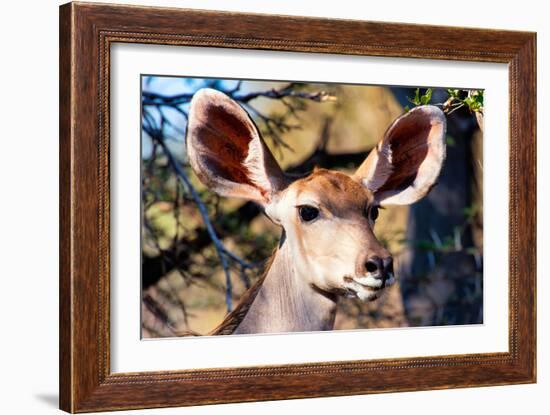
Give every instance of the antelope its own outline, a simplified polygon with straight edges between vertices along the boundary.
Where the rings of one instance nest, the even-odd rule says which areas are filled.
[[[240,303],[210,335],[333,330],[339,296],[356,297],[363,301],[374,301],[384,290],[395,282],[392,255],[375,237],[374,228],[380,206],[412,204],[425,196],[436,182],[445,158],[446,117],[438,107],[427,105],[415,107],[394,121],[376,146],[352,175],[337,171],[317,168],[306,177],[294,178],[285,175],[265,143],[252,119],[240,105],[222,92],[206,88],[198,91],[191,100],[186,143],[190,165],[202,183],[221,196],[246,199],[258,203],[268,218],[282,228],[282,235],[263,276],[244,295]]]

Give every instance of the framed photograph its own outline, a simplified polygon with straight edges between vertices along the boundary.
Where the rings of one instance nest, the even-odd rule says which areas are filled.
[[[536,133],[536,37],[535,33],[115,5],[70,3],[60,7],[60,407],[68,413],[527,383],[536,382]]]

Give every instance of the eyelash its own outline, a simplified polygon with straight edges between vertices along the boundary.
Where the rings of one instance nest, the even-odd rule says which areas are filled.
[[[372,206],[368,209],[367,210],[367,217],[368,219],[373,221],[374,222],[376,221],[379,215],[379,207],[377,206]]]

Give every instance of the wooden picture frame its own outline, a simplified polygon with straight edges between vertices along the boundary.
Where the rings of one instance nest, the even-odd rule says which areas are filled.
[[[177,9],[78,3],[70,3],[60,7],[60,408],[69,412],[82,412],[328,396],[526,383],[536,381],[536,34],[523,32],[247,14]],[[110,373],[109,298],[110,247],[109,188],[109,92],[110,46],[117,42],[130,43],[199,46],[358,55],[505,63],[509,65],[510,178],[509,201],[510,207],[509,274],[509,352],[412,358],[294,364],[276,366],[135,373]]]

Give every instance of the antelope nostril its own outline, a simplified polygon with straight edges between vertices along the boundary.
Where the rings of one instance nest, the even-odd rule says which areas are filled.
[[[366,269],[369,273],[373,273],[377,271],[378,269],[378,268],[377,264],[371,261],[370,261],[366,263]]]
[[[365,263],[365,267],[368,273],[374,273],[381,270],[382,266],[382,262],[380,258],[376,257],[372,257]]]
[[[377,279],[380,279],[385,282],[386,280],[390,278],[393,273],[393,257],[389,256],[382,258],[376,256],[372,256],[366,261],[364,265],[367,272]]]

